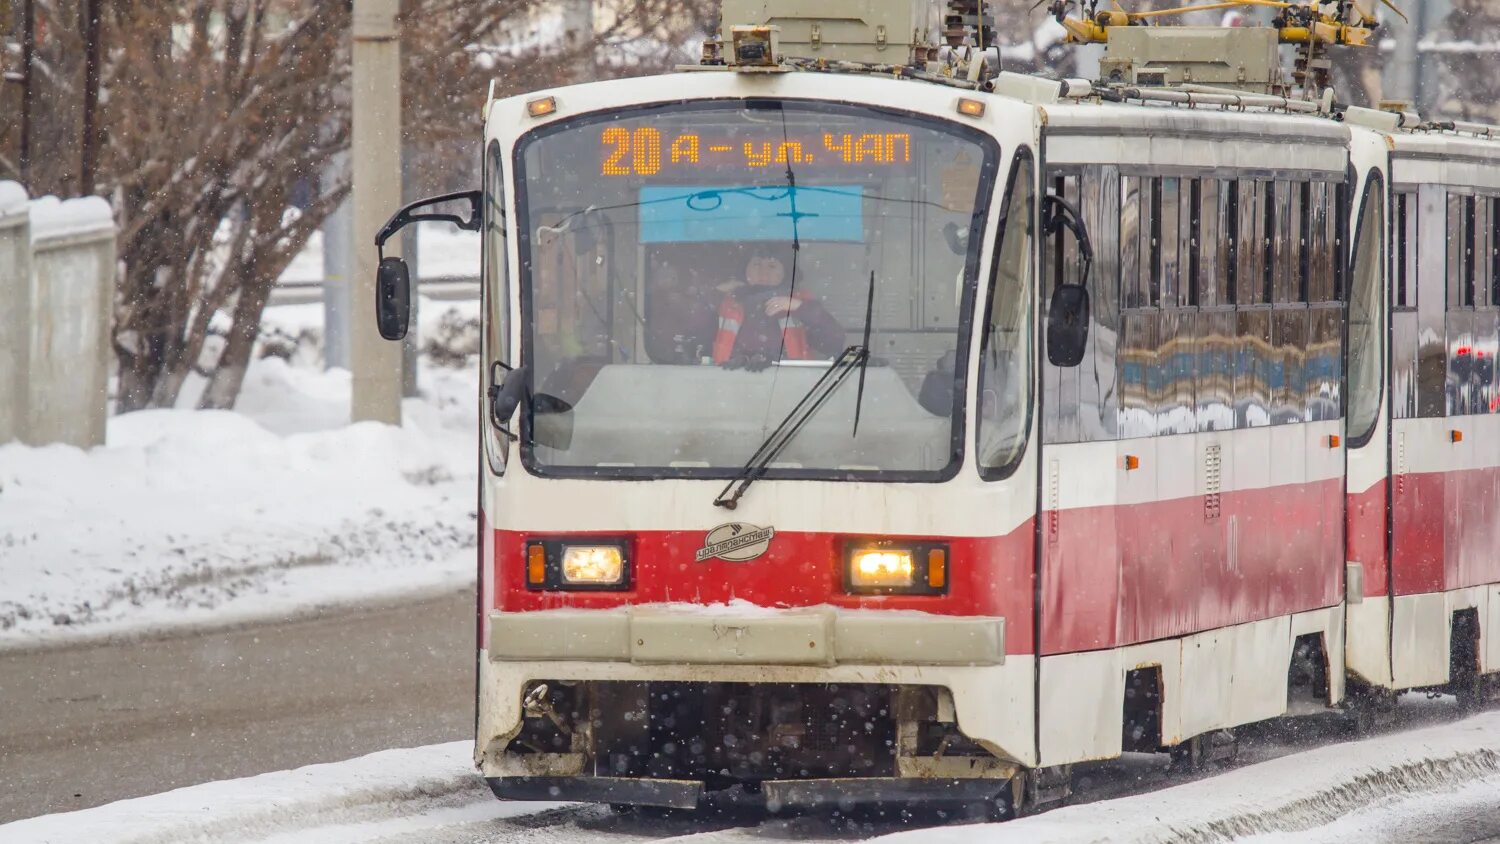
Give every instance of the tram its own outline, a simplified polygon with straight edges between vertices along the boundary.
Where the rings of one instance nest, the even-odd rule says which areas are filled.
[[[1232,754],[1235,727],[1292,714],[1382,711],[1400,689],[1447,688],[1481,701],[1500,661],[1500,520],[1494,519],[1500,428],[1493,359],[1500,350],[1500,152],[1488,129],[1298,97],[1280,72],[1279,44],[1300,42],[1299,80],[1317,80],[1320,47],[1361,42],[1373,23],[1349,3],[1288,6],[1272,28],[1227,31],[1143,25],[1147,17],[1105,11],[1063,20],[1077,39],[1110,42],[1098,83],[1003,74],[983,58],[988,22],[980,4],[724,2],[724,30],[698,66],[662,76],[559,87],[486,104],[483,189],[417,203],[396,214],[376,243],[417,219],[446,219],[483,232],[483,360],[475,762],[498,797],[690,808],[718,799],[781,808],[885,801],[980,802],[1010,813],[1067,797],[1074,768],[1132,751],[1171,751],[1190,765]],[[388,338],[404,335],[410,290],[403,262],[382,258],[378,321]]]

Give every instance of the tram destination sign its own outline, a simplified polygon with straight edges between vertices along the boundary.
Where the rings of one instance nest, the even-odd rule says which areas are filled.
[[[741,168],[751,170],[798,165],[826,166],[830,168],[859,167],[902,167],[913,162],[912,136],[909,132],[825,133],[757,138],[709,136],[691,132],[667,133],[654,127],[628,128],[613,126],[603,129],[600,136],[601,175],[609,177],[649,177],[664,173],[689,173],[699,169]]]

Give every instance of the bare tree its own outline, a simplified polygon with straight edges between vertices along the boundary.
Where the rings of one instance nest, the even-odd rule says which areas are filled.
[[[1422,47],[1434,57],[1436,87],[1431,96],[1430,117],[1452,118],[1489,123],[1500,123],[1500,80],[1495,72],[1496,59],[1500,56],[1500,0],[1454,0],[1449,15],[1439,23],[1433,39]]]
[[[114,346],[119,362],[119,410],[176,405],[189,375],[197,370],[208,379],[199,407],[231,408],[254,350],[262,313],[275,280],[349,191],[348,183],[325,180],[329,162],[349,145],[350,2],[344,0],[115,0],[104,4],[103,36],[100,191],[114,200],[121,228],[119,253],[123,270],[117,295]],[[508,30],[543,5],[539,0],[405,0],[402,13],[406,88],[404,121],[412,147],[478,137],[477,115],[492,77],[506,93],[585,78],[581,57],[629,40],[656,39],[668,44],[684,30],[682,4],[666,0],[636,0],[616,8],[591,40],[496,49],[492,45],[509,43]],[[31,181],[33,192],[74,193],[79,185],[84,78],[81,0],[34,0],[43,31],[37,57],[45,106],[32,131],[45,155]],[[601,64],[615,73],[658,69]],[[10,130],[10,117],[0,114],[0,138]]]

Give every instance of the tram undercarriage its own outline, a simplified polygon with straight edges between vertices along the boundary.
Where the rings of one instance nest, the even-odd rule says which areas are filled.
[[[709,801],[763,806],[771,810],[905,801],[1010,804],[1018,764],[998,758],[958,729],[950,690],[942,687],[828,683],[823,684],[579,681],[534,681],[526,687],[520,731],[507,743],[499,766],[518,775],[488,778],[494,793],[506,799],[577,800],[687,809]]]

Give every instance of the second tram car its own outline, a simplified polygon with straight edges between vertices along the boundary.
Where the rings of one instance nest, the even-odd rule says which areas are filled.
[[[1252,92],[990,76],[936,48],[876,39],[906,21],[871,22],[866,42],[848,35],[842,62],[809,46],[826,20],[780,10],[784,35],[730,2],[720,63],[664,76],[562,87],[487,104],[483,190],[467,195],[485,245],[476,762],[499,797],[688,807],[719,797],[778,807],[898,799],[987,801],[1013,810],[1066,796],[1072,766],[1133,751],[1173,750],[1193,762],[1233,752],[1233,727],[1278,716],[1387,705],[1396,690],[1447,685],[1478,701],[1499,664],[1500,571],[1495,472],[1500,456],[1494,357],[1500,350],[1500,148],[1479,127],[1416,125],[1416,118]],[[404,267],[382,261],[382,329],[403,332]],[[423,214],[422,202],[395,217],[379,241]],[[878,66],[890,48],[928,59]],[[794,42],[814,58],[781,55]]]

